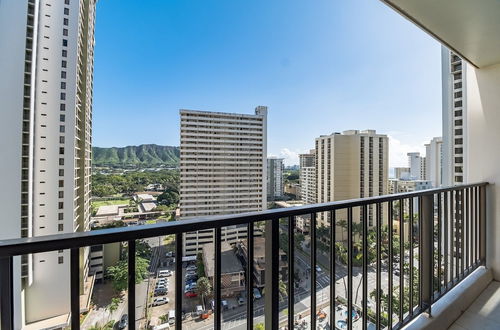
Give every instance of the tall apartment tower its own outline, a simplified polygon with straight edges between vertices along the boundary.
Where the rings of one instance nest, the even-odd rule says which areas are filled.
[[[0,5],[0,87],[2,120],[0,120],[0,148],[3,157],[0,163],[0,175],[3,188],[0,192],[2,211],[2,227],[0,239],[31,237],[88,230],[90,217],[91,140],[95,0],[2,0]],[[14,292],[21,292],[13,296],[14,320],[16,330],[26,327],[33,329],[65,327],[70,311],[70,289],[69,251],[60,251],[19,257],[14,259]],[[87,279],[87,260],[88,250],[81,249],[80,261],[83,280]]]
[[[466,89],[466,67],[458,56],[443,46],[441,51],[442,57],[442,111],[443,133],[443,185],[450,185],[459,184],[467,182],[466,169],[466,160],[467,156],[466,143],[467,137],[465,134],[467,126]]]
[[[266,180],[267,164],[267,106],[257,106],[255,115],[187,110],[180,110],[181,127],[180,146],[180,214],[181,219],[266,210],[267,205]],[[203,230],[185,234],[184,254],[190,256],[200,252],[204,243],[213,242],[213,230]],[[222,239],[231,243],[247,236],[246,227],[232,226],[223,228]]]
[[[299,169],[300,191],[300,197],[303,202],[307,204],[312,204],[316,203],[316,153],[314,149],[307,154],[299,154]]]
[[[270,201],[279,200],[283,198],[284,194],[284,183],[283,179],[284,163],[284,159],[272,157],[267,159],[267,200]]]
[[[426,163],[426,179],[432,182],[432,187],[440,187],[442,184],[442,148],[443,142],[441,137],[434,137],[429,143],[425,145],[426,149],[426,155],[425,159]]]
[[[320,203],[343,200],[383,195],[388,193],[388,139],[386,135],[377,134],[375,130],[349,130],[344,132],[316,138],[316,170],[317,192],[317,202]],[[368,224],[372,227],[375,223],[375,207],[368,206]],[[329,214],[319,214],[317,223],[328,226],[330,221]],[[346,220],[346,211],[337,211],[336,220]],[[356,208],[353,212],[353,219],[357,221],[361,220],[361,215]]]
[[[394,170],[394,176],[396,179],[400,179],[407,180],[410,178],[410,168],[408,167],[395,167]]]
[[[419,152],[410,152],[412,153],[407,153],[408,159],[408,165],[410,169],[410,179],[415,180],[427,180],[426,173],[426,160],[425,156],[421,156]]]

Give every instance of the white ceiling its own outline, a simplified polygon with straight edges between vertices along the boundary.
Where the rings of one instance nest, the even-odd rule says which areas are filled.
[[[385,3],[422,28],[476,67],[484,67],[500,63],[500,0],[381,0]]]

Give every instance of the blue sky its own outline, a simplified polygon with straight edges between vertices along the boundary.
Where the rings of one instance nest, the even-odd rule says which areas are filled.
[[[441,101],[440,44],[377,0],[317,0],[313,1],[293,0],[251,1],[229,0],[100,0],[97,6],[94,87],[93,142],[95,146],[121,146],[151,143],[166,145],[179,145],[179,108],[231,112],[252,113],[257,105],[269,106],[268,133],[268,154],[285,157],[288,164],[297,163],[296,155],[313,147],[315,138],[320,135],[351,129],[375,129],[390,136],[390,166],[405,165],[407,151],[423,151],[424,142],[441,135]]]

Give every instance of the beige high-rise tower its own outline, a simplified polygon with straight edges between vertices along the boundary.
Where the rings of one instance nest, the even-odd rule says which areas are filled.
[[[349,130],[342,132],[316,138],[316,163],[317,203],[383,195],[388,193],[388,136],[379,134],[372,130]],[[371,205],[368,209],[368,222],[370,227],[375,224],[375,208]],[[329,226],[330,220],[329,215],[318,214],[318,225]],[[361,216],[358,208],[353,210],[353,221],[359,221]],[[346,220],[346,212],[338,211],[336,220]],[[341,237],[339,232],[337,238]]]
[[[181,125],[180,152],[180,211],[181,219],[266,210],[267,200],[266,192],[267,178],[267,107],[260,106],[255,109],[255,114],[245,114],[184,110],[180,110]],[[184,255],[195,255],[200,252],[204,243],[213,242],[213,230],[202,230],[185,234]],[[246,226],[232,226],[222,228],[222,239],[231,243],[247,236]]]
[[[3,157],[0,163],[1,186],[0,197],[3,215],[0,239],[31,237],[88,230],[90,217],[91,140],[95,4],[96,0],[9,0],[0,2],[0,87],[2,120],[0,120],[0,148]],[[69,250],[23,256],[14,260],[14,291],[22,293],[14,295],[14,328],[36,329],[65,327],[70,313],[70,287]],[[88,249],[81,249],[81,280],[87,280],[87,261]]]
[[[302,201],[307,204],[312,204],[316,203],[316,195],[317,191],[316,184],[316,154],[314,149],[307,154],[299,154],[299,163],[300,171],[299,169],[300,187],[300,197]]]

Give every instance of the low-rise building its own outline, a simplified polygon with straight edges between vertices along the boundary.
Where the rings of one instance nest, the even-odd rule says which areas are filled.
[[[265,238],[261,237],[254,237],[254,259],[253,270],[254,286],[260,289],[264,288],[265,282]],[[287,278],[288,267],[287,256],[285,252],[280,249],[279,252],[279,270],[281,275],[281,279],[286,282]],[[242,261],[244,267],[246,267],[248,260],[248,240],[241,240],[237,245],[237,252],[239,256]]]
[[[433,185],[431,180],[408,180],[390,179],[389,182],[388,190],[390,194],[418,191],[420,190],[431,189]]]
[[[221,282],[221,295],[225,297],[232,297],[236,296],[245,290],[245,274],[244,269],[240,261],[236,255],[235,250],[229,243],[223,241],[221,244],[221,275],[220,279],[216,279]],[[207,278],[213,283],[215,272],[214,254],[215,250],[213,243],[203,244],[203,261]]]

